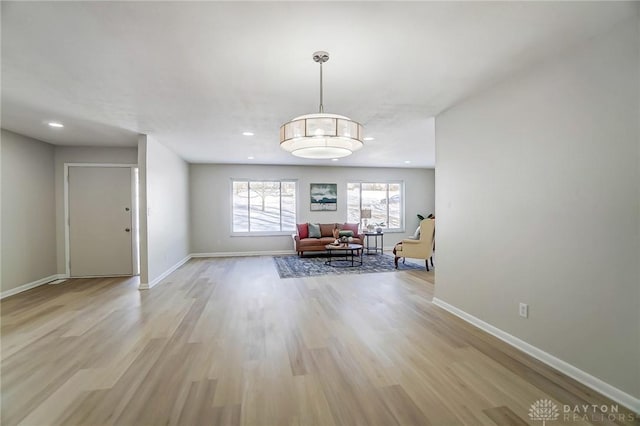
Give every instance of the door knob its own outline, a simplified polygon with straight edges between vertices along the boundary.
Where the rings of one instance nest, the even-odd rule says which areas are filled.
[[[125,207],[125,211],[127,211],[127,212],[131,210],[127,207]]]
[[[127,232],[130,232],[130,228],[125,228],[126,233]]]

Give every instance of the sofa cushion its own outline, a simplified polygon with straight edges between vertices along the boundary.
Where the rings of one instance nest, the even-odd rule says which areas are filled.
[[[331,223],[333,224],[319,224],[320,228],[320,232],[322,237],[333,237],[333,231],[336,227],[335,223]]]
[[[345,236],[348,237],[352,237],[355,235],[353,231],[351,230],[340,230],[338,236],[341,237]]]
[[[307,247],[318,246],[320,242],[321,241],[317,238],[306,238],[300,240],[298,245],[300,248]]]
[[[354,235],[358,235],[358,230],[359,224],[357,223],[347,223],[340,225],[340,229],[343,230],[352,230]]]
[[[308,238],[308,234],[309,232],[308,227],[308,223],[303,223],[305,224],[297,224],[298,235],[300,239]]]
[[[321,237],[320,228],[319,224],[314,224],[310,223],[308,224],[309,238],[319,238]]]
[[[331,237],[324,237],[320,238],[311,238],[301,239],[298,243],[298,250],[302,249],[315,248],[323,250],[325,245],[333,243],[334,239]],[[300,250],[303,251],[305,250]]]

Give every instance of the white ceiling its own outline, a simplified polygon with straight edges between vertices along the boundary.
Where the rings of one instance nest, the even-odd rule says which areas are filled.
[[[362,166],[434,167],[435,159],[433,116],[465,97],[535,63],[560,54],[563,49],[589,38],[638,13],[638,3],[590,2],[321,2],[2,2],[2,127],[57,145],[135,146],[138,133],[149,133],[191,163],[331,164]],[[361,150],[339,162],[298,159],[278,148],[279,125],[300,114],[318,112],[318,68],[311,58],[315,50],[327,50],[332,57],[325,66],[325,112],[345,115],[364,124],[366,134],[376,137]],[[53,119],[64,123],[64,129],[52,129],[44,123]],[[242,131],[253,131],[255,136],[242,136]]]

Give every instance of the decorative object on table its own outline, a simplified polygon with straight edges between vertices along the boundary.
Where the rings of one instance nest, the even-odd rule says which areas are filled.
[[[337,184],[333,183],[310,183],[310,211],[337,211]]]
[[[325,264],[328,258],[324,255],[319,255],[299,257],[294,255],[286,256],[274,256],[274,262],[280,278],[295,278],[328,275],[337,275],[358,274],[388,272],[397,271],[394,266],[394,260],[392,256],[386,254],[375,256],[364,256],[362,265],[354,268],[336,268]],[[424,271],[424,266],[416,263],[408,262],[400,268],[402,271],[409,270],[420,270]]]
[[[385,226],[385,223],[383,222],[379,222],[381,223],[376,223],[376,227],[375,229],[377,233],[382,233],[383,226]]]
[[[319,113],[303,115],[295,118],[280,127],[280,147],[296,156],[304,158],[323,159],[341,158],[350,155],[355,151],[363,147],[363,129],[362,125],[342,115],[324,113],[323,98],[323,84],[322,65],[329,60],[329,53],[322,51],[313,53],[313,60],[320,65],[320,98]]]

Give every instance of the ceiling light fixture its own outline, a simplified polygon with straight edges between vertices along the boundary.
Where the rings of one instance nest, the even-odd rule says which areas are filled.
[[[64,125],[60,123],[56,122],[48,122],[47,124],[51,127],[57,128],[61,128],[65,126]]]
[[[254,133],[249,131],[246,131],[241,134],[244,136],[254,136]]]
[[[376,139],[373,137],[366,137],[362,139],[365,141],[372,141]]]
[[[314,159],[326,159],[346,157],[355,151],[363,147],[362,137],[363,129],[362,125],[342,115],[324,113],[323,100],[323,85],[322,64],[329,60],[329,53],[322,51],[313,53],[313,60],[320,64],[320,100],[319,113],[303,115],[295,118],[280,127],[280,147],[298,157]]]

